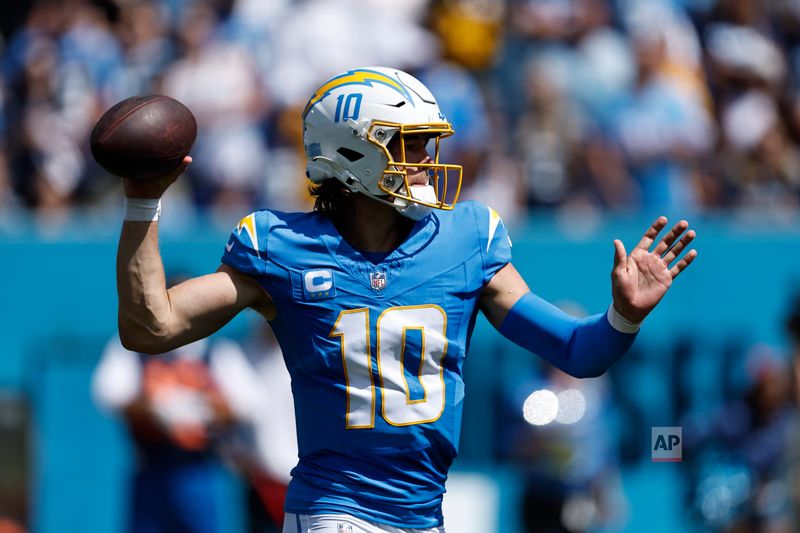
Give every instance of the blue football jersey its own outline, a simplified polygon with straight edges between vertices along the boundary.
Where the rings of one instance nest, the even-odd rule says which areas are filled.
[[[415,224],[406,241],[388,255],[359,252],[343,239],[327,217],[319,213],[287,213],[265,210],[252,213],[239,222],[226,246],[222,262],[255,278],[272,297],[278,312],[271,324],[281,346],[292,379],[300,463],[293,469],[285,510],[304,514],[345,513],[376,522],[402,527],[425,528],[442,524],[441,504],[447,472],[457,452],[464,391],[462,366],[477,313],[478,299],[484,286],[511,258],[509,237],[498,213],[478,202],[463,202],[452,211],[437,211]]]

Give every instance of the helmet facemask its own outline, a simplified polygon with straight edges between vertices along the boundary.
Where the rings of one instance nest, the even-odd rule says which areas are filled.
[[[390,198],[390,203],[402,211],[410,204],[416,204],[433,209],[452,210],[458,199],[461,185],[462,169],[460,165],[439,163],[441,139],[453,135],[454,131],[449,123],[401,124],[382,121],[373,121],[367,133],[367,140],[379,147],[384,153],[387,159],[387,164],[382,176],[377,183],[378,188]],[[433,155],[428,162],[420,162],[408,161],[406,143],[408,136],[426,135],[434,144]],[[428,185],[432,187],[432,192],[418,193],[413,190],[420,187],[409,183],[409,170],[413,168],[412,175],[424,170],[428,176]],[[388,146],[393,140],[397,140],[399,156],[396,160]]]

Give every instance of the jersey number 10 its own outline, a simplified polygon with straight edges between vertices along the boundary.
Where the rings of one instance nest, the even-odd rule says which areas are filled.
[[[441,416],[445,405],[445,388],[442,363],[447,349],[446,328],[446,315],[443,309],[435,305],[390,307],[381,313],[376,322],[376,349],[375,360],[381,397],[381,415],[388,424],[402,426],[434,422]],[[329,336],[339,337],[346,387],[346,429],[366,429],[374,427],[376,404],[376,388],[373,376],[373,363],[371,351],[369,308],[341,311]],[[415,372],[422,389],[422,397],[412,399],[412,391],[407,379],[404,361],[406,357],[406,335],[411,330],[416,330],[421,340],[419,368]]]

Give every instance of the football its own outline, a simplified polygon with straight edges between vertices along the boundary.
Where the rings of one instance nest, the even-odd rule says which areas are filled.
[[[177,100],[164,95],[133,96],[119,102],[103,114],[94,127],[91,136],[91,149],[93,157],[107,171],[117,176],[141,180],[151,179],[166,174],[179,166],[194,144],[197,133],[197,122],[189,109]]]

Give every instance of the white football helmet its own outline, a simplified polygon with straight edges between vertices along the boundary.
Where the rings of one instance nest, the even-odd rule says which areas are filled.
[[[423,218],[433,208],[452,210],[457,200],[462,180],[462,166],[439,163],[439,144],[441,139],[454,133],[432,94],[419,80],[400,70],[382,67],[372,67],[351,70],[333,77],[316,90],[303,111],[304,143],[307,160],[306,175],[315,184],[332,177],[341,181],[347,188],[396,207],[400,213],[415,219]],[[435,150],[428,163],[406,162],[405,136],[428,134],[434,141]],[[428,187],[410,187],[408,181],[408,167],[427,169],[429,177]],[[400,135],[400,160],[394,160],[387,145],[395,135]]]

